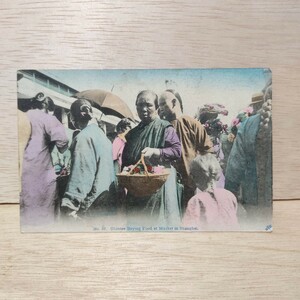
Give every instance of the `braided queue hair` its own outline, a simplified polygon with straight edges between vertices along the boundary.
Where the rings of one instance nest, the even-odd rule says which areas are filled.
[[[270,80],[266,85],[264,89],[262,90],[264,94],[264,103],[261,110],[260,111],[261,120],[260,125],[260,131],[263,130],[265,134],[269,134],[272,121],[271,105],[272,103],[272,80]]]
[[[207,179],[206,183],[210,183],[219,179],[221,168],[219,163],[216,157],[211,153],[206,153],[201,155],[197,155],[195,159],[191,162],[190,168],[190,172],[193,176],[193,178],[200,178],[199,175],[204,175]],[[201,177],[203,181],[203,176],[201,176]]]
[[[272,175],[271,176],[272,162],[272,114],[271,110],[272,98],[272,79],[266,85],[263,90],[264,96],[264,103],[260,112],[260,122],[258,131],[256,139],[255,151],[258,183],[257,181],[258,199],[258,205],[268,206],[272,205],[272,195],[270,198],[266,197],[272,194],[272,188],[271,183],[269,179]]]

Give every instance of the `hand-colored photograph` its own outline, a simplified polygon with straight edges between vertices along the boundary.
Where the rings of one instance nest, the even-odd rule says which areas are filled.
[[[249,69],[136,69],[92,70],[18,70],[17,75],[17,89],[19,148],[20,204],[20,223],[22,232],[194,232],[217,231],[272,231],[272,70],[265,68]]]

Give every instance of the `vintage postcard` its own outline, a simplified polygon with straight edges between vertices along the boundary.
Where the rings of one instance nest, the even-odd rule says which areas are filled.
[[[20,219],[22,232],[166,232],[229,231],[272,231],[272,78],[270,68],[250,69],[192,69],[82,70],[21,70],[17,71],[18,101],[20,188]]]

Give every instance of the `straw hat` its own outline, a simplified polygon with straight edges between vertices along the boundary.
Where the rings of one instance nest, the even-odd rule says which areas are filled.
[[[257,93],[256,93],[252,95],[252,100],[250,105],[252,105],[256,103],[262,102],[264,99],[264,94],[261,92]]]

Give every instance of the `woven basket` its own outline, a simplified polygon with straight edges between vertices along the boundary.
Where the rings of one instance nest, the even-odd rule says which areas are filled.
[[[135,166],[139,164],[139,163],[143,163],[145,170],[145,174],[130,174],[130,172],[127,174],[117,174],[118,179],[120,185],[126,188],[128,192],[136,197],[141,197],[148,196],[154,193],[159,190],[166,181],[170,173],[169,169],[164,169],[163,173],[158,174],[148,173],[146,165],[145,166],[143,155],[139,162],[130,170],[133,170]]]

